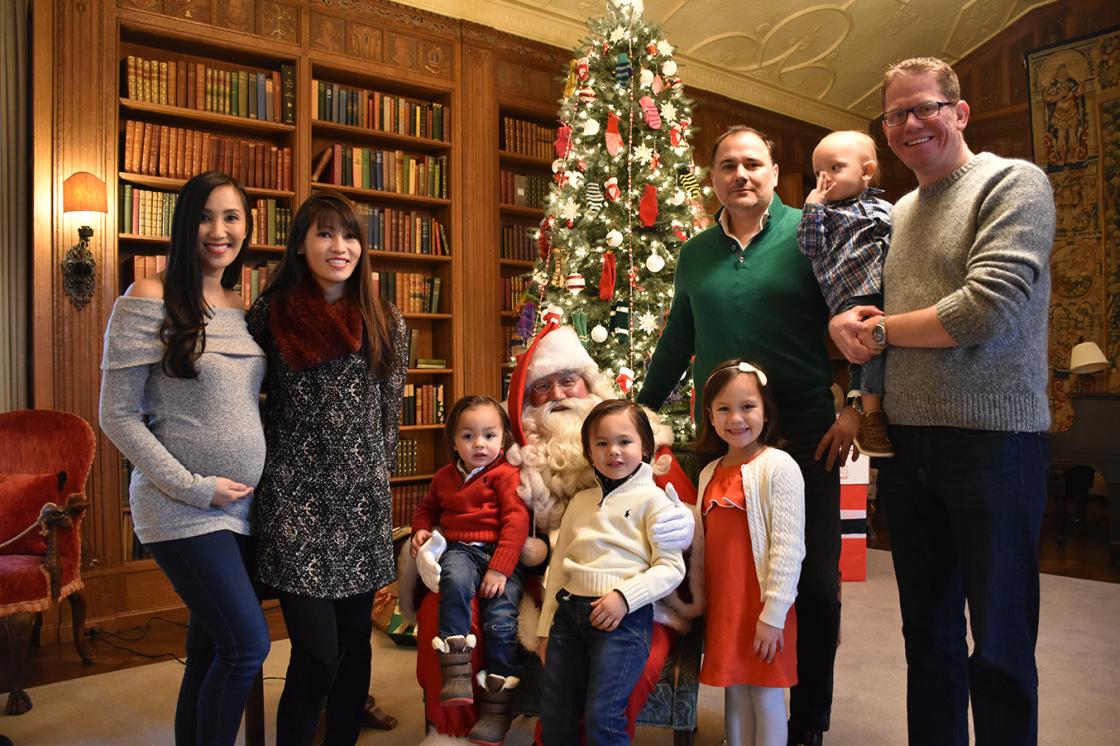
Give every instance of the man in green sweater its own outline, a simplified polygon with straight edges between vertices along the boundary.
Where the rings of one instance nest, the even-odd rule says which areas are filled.
[[[733,357],[745,358],[766,371],[775,398],[780,431],[803,473],[806,492],[806,556],[802,566],[796,605],[798,621],[798,684],[792,689],[789,744],[820,744],[830,722],[834,662],[840,623],[839,581],[840,527],[838,471],[832,467],[848,458],[859,419],[850,406],[835,418],[825,338],[829,311],[807,260],[798,249],[796,231],[802,211],[784,205],[774,192],[779,177],[771,140],[755,129],[737,125],[716,139],[712,160],[712,184],[722,206],[716,224],[693,237],[682,247],[674,282],[674,298],[668,322],[653,356],[638,402],[658,410],[695,355],[694,376],[697,403],[702,400],[704,382],[718,363]],[[702,423],[704,412],[697,410],[696,419]]]
[[[1031,163],[971,151],[962,135],[971,114],[952,68],[935,58],[915,58],[892,65],[882,83],[884,131],[891,149],[917,177],[918,189],[903,196],[894,207],[892,244],[884,268],[884,312],[863,305],[835,317],[830,328],[838,346],[852,362],[860,362],[888,347],[885,404],[897,457],[881,464],[877,487],[887,509],[908,664],[908,723],[910,744],[968,745],[968,706],[971,697],[976,744],[1037,744],[1038,677],[1034,654],[1039,620],[1039,536],[1048,472],[1047,329],[1050,287],[1049,260],[1056,226],[1053,197],[1047,176]],[[965,602],[974,645],[969,657],[965,625]]]

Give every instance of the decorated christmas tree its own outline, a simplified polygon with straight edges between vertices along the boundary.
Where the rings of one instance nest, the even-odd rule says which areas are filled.
[[[537,330],[543,310],[559,307],[563,322],[573,325],[593,358],[626,396],[637,392],[671,307],[676,260],[682,243],[708,222],[702,205],[701,172],[692,162],[690,102],[685,98],[671,46],[658,29],[642,18],[642,0],[608,0],[606,16],[589,20],[589,33],[570,63],[555,146],[554,183],[538,238],[540,253],[520,324],[526,338]],[[691,381],[686,380],[670,400],[669,416],[679,437],[692,438],[688,404]]]

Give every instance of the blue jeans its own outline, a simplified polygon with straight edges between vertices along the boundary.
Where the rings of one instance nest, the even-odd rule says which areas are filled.
[[[849,364],[849,372],[852,381],[858,381],[860,393],[865,393],[881,395],[885,394],[885,351],[874,357],[869,361],[861,365]],[[881,293],[863,296],[856,296],[850,299],[841,307],[840,313],[858,305],[873,305],[882,310],[883,304],[883,297]]]
[[[653,620],[652,603],[626,615],[615,631],[607,632],[596,629],[590,625],[591,604],[596,597],[574,596],[562,590],[557,593],[558,607],[550,630],[540,698],[541,741],[546,746],[569,746],[580,743],[580,720],[583,719],[587,746],[623,746],[630,743],[625,712],[629,697],[639,680],[649,655]]]
[[[1039,615],[1039,533],[1046,495],[1048,445],[1044,434],[999,432],[943,427],[890,427],[896,457],[881,461],[878,484],[887,512],[902,616],[908,672],[908,724],[910,744],[968,745],[968,703],[971,696],[977,744],[1037,744],[1037,671],[1034,657]],[[974,647],[968,656],[964,610],[967,601]]]
[[[815,460],[814,453],[823,433],[789,438],[785,450],[798,462],[805,484],[805,536],[806,554],[802,564],[796,599],[798,682],[790,691],[790,723],[796,729],[825,732],[829,729],[834,685],[834,666],[839,637],[841,613],[839,564],[841,540],[839,465],[829,472],[825,468],[825,459]]]
[[[247,569],[251,551],[251,538],[225,530],[188,538],[152,543],[146,545],[190,611],[186,645],[187,660],[178,699],[175,720],[176,744],[234,744],[249,690],[270,648],[270,635]]]
[[[439,632],[441,638],[469,634],[471,627],[471,600],[477,594],[482,577],[488,568],[495,544],[475,545],[451,541],[440,560],[441,572],[440,585]],[[517,662],[517,645],[518,613],[523,585],[522,569],[519,562],[512,575],[508,577],[503,593],[489,599],[478,597],[488,673],[503,676],[520,675],[521,669]]]

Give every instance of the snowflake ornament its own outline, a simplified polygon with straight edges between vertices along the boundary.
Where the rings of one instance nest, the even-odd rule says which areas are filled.
[[[657,42],[657,49],[660,54],[664,56],[671,56],[674,50],[673,46],[666,40],[661,40]]]
[[[646,164],[652,159],[654,154],[652,148],[651,148],[643,143],[632,150],[634,160],[642,164]]]
[[[647,334],[652,334],[658,331],[657,317],[648,312],[640,313],[638,320],[638,328],[643,332]]]
[[[676,106],[670,101],[663,104],[660,111],[662,119],[669,121],[677,121],[678,113]]]
[[[611,31],[609,38],[612,43],[619,43],[627,37],[627,32],[623,27],[618,27]]]

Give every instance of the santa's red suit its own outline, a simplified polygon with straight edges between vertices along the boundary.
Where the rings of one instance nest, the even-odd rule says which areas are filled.
[[[536,531],[546,534],[558,528],[565,504],[577,491],[596,484],[592,468],[583,457],[578,431],[584,415],[599,401],[618,396],[570,328],[547,325],[519,361],[511,382],[509,406],[515,437],[520,445],[510,448],[506,459],[523,469],[519,491],[533,515]],[[692,620],[703,612],[701,529],[697,518],[692,549],[685,554],[690,568],[682,587],[655,605],[655,620],[647,665],[627,707],[630,737],[634,736],[635,720],[658,681],[676,635],[688,631]],[[441,678],[438,657],[429,642],[438,632],[439,594],[426,592],[416,613],[418,645],[417,678],[425,694],[425,717],[442,735],[466,737],[477,719],[475,705],[448,707],[439,705]],[[672,484],[681,501],[691,506],[695,516],[696,489],[670,452],[673,430],[647,409],[658,449],[653,460],[656,484],[661,487]],[[587,384],[588,397],[569,401],[563,406],[521,407],[524,393],[538,379],[563,371],[577,371]],[[520,608],[519,635],[523,645],[535,654],[539,598],[527,589]],[[411,589],[424,593],[423,585],[415,582],[414,568],[409,565],[407,550],[402,554],[401,607],[407,619],[416,608]],[[472,668],[477,672],[486,666],[476,599],[473,603],[472,635],[479,641],[472,654]]]

